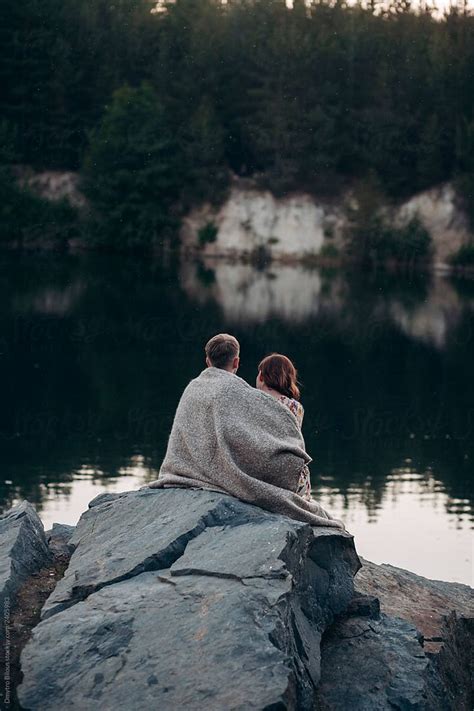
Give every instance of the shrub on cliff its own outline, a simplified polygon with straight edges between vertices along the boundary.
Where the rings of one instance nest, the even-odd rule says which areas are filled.
[[[0,170],[0,230],[2,237],[2,242],[18,242],[22,244],[34,243],[41,244],[52,241],[56,244],[65,244],[68,239],[76,234],[77,228],[77,216],[75,211],[66,200],[59,202],[50,202],[35,195],[25,188],[21,188],[16,185],[14,177],[9,170],[3,166]]]
[[[379,259],[392,259],[402,263],[427,260],[430,256],[431,241],[431,237],[418,218],[414,218],[403,227],[390,227],[384,226],[376,239],[375,246]]]
[[[460,248],[456,253],[452,255],[450,259],[450,263],[454,266],[467,267],[474,267],[474,243],[468,243],[460,247]]]
[[[387,204],[387,197],[375,172],[372,172],[368,178],[357,183],[354,189],[354,201],[348,208],[348,216],[350,227],[347,233],[347,249],[351,257],[361,264],[370,264],[393,261],[402,264],[424,262],[430,259],[431,253],[431,237],[418,218],[414,217],[406,225],[396,226],[391,218],[381,210],[382,206]]]
[[[427,261],[430,257],[431,237],[418,219],[414,218],[406,225],[402,227],[397,227],[387,224],[379,217],[374,217],[371,224],[366,229],[365,236],[365,253],[361,255],[362,261],[377,262],[383,262],[394,261],[402,265],[417,262]]]

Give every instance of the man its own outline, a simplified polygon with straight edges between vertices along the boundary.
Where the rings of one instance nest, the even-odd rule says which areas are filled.
[[[311,461],[295,418],[289,411],[268,394],[253,388],[236,374],[239,364],[240,347],[236,337],[223,333],[212,337],[205,346],[206,369],[188,384],[178,404],[164,460],[161,467],[158,480],[149,484],[152,488],[175,487],[194,487],[213,490],[228,494],[249,503],[311,524],[344,528],[341,522],[331,518],[316,501],[306,501],[295,493],[302,468]]]
[[[234,336],[223,333],[215,336],[208,341],[205,347],[206,363],[207,367],[215,367],[225,370],[234,374],[237,372],[240,362],[240,344]]]

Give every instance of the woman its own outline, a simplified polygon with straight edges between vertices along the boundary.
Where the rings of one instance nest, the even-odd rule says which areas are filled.
[[[300,393],[297,382],[297,371],[291,360],[282,354],[274,353],[263,359],[259,364],[256,385],[258,389],[268,393],[284,406],[288,408],[296,418],[299,427],[301,430],[304,413],[304,409],[300,401]],[[311,501],[311,488],[310,473],[307,465],[304,465],[301,472],[296,493],[307,501]]]

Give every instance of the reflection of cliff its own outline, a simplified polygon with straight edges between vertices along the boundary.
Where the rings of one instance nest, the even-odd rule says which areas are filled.
[[[238,323],[247,322],[262,323],[270,318],[279,317],[290,323],[302,321],[319,313],[321,308],[340,309],[343,303],[342,296],[344,285],[340,277],[334,278],[330,281],[324,281],[319,271],[305,269],[300,266],[276,265],[266,270],[259,270],[248,264],[234,264],[213,260],[206,260],[205,264],[190,262],[183,263],[181,270],[181,283],[188,296],[202,304],[211,301],[216,302],[222,309],[229,322]]]
[[[71,312],[77,303],[86,288],[86,283],[79,279],[62,287],[40,287],[35,293],[17,297],[15,301],[15,307],[17,311],[34,312],[48,316],[63,316]]]
[[[407,309],[397,300],[393,300],[390,305],[389,312],[391,317],[408,336],[419,341],[441,348],[445,346],[449,334],[458,326],[464,308],[466,304],[448,281],[440,277],[436,277],[433,281],[426,300],[415,305],[413,309]]]
[[[252,265],[208,259],[203,262],[184,262],[181,267],[181,285],[189,297],[201,304],[216,302],[229,323],[262,323],[273,317],[281,318],[288,323],[297,323],[318,315],[334,318],[335,328],[341,332],[357,334],[364,337],[372,335],[385,323],[394,324],[408,337],[438,348],[444,347],[450,334],[457,328],[465,308],[472,308],[472,301],[463,299],[447,279],[436,276],[421,290],[413,292],[409,299],[399,289],[379,288],[371,290],[363,296],[353,292],[341,273],[328,279],[320,270],[295,266],[272,264],[267,270],[258,270]]]

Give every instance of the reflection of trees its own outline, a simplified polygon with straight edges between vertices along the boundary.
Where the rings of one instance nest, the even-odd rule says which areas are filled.
[[[428,297],[432,278],[430,274],[414,270],[408,273],[404,272],[398,273],[376,268],[375,269],[362,271],[358,270],[348,270],[346,275],[352,298],[356,300],[363,299],[370,299],[376,296],[380,300],[386,302],[396,298],[408,308],[412,308]]]
[[[474,511],[471,500],[467,499],[451,498],[448,493],[444,484],[437,480],[431,471],[420,472],[416,469],[406,466],[393,469],[383,480],[374,481],[373,477],[367,477],[359,482],[342,483],[340,489],[338,485],[338,477],[318,476],[313,481],[314,497],[322,496],[331,508],[337,505],[345,511],[349,511],[355,505],[366,509],[369,522],[377,522],[378,514],[388,500],[393,504],[403,504],[403,499],[415,497],[420,500],[427,500],[430,507],[442,508],[461,525],[468,519],[474,522]]]
[[[474,296],[474,278],[470,277],[471,278],[451,278],[450,282],[462,298],[468,300],[472,303]]]
[[[409,457],[419,473],[433,467],[433,475],[450,497],[453,516],[465,500],[474,501],[470,463],[474,454],[474,410],[471,402],[473,310],[460,309],[457,322],[444,348],[433,348],[426,342],[413,340],[391,319],[388,305],[393,295],[409,309],[416,309],[430,291],[420,284],[404,289],[400,280],[386,288],[378,281],[345,282],[339,275],[328,289],[315,292],[303,318],[291,320],[291,297],[282,312],[275,300],[264,322],[227,320],[214,297],[197,302],[187,282],[182,289],[175,264],[167,269],[137,258],[82,256],[2,258],[0,265],[0,302],[3,406],[0,418],[2,461],[0,505],[5,506],[17,495],[41,503],[47,487],[63,488],[86,463],[96,479],[105,482],[119,475],[135,455],[142,455],[146,466],[156,471],[160,466],[177,401],[184,386],[203,366],[202,346],[209,336],[220,330],[232,330],[242,343],[241,375],[253,384],[260,357],[276,349],[295,359],[303,382],[304,429],[308,450],[313,457],[312,474],[316,485],[322,476],[330,477],[331,486],[350,501],[354,491],[360,491],[370,512],[382,505],[390,473]],[[274,278],[261,277],[270,290],[278,281],[278,267],[271,267]],[[220,275],[216,275],[204,288],[214,291]],[[285,272],[285,289],[289,288],[290,274]]]
[[[44,493],[44,484],[64,483],[86,462],[94,465],[104,478],[116,476],[134,454],[142,453],[153,466],[158,466],[162,457],[179,393],[202,365],[201,349],[188,346],[203,342],[221,325],[210,308],[196,320],[194,305],[181,294],[174,271],[165,271],[138,259],[50,257],[46,260],[3,259],[0,270],[3,371],[3,406],[0,418],[0,438],[2,446],[2,483],[0,487],[0,502],[7,504],[17,495],[39,503]],[[63,292],[79,280],[84,286],[66,315],[60,308],[56,314],[50,297],[48,317],[37,308],[40,294],[46,289],[63,303]]]

